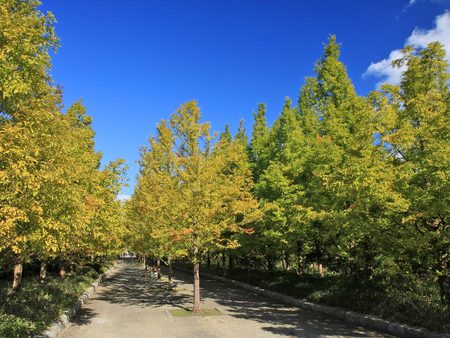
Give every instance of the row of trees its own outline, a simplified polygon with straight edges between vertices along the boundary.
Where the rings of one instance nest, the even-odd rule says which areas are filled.
[[[194,277],[198,281],[198,262],[205,255],[222,255],[224,262],[228,256],[229,267],[239,264],[247,268],[264,265],[271,271],[278,267],[297,270],[300,275],[312,262],[322,274],[324,269],[368,280],[381,275],[410,274],[430,276],[437,280],[443,302],[450,303],[450,228],[448,222],[450,203],[450,147],[449,143],[450,103],[448,66],[442,45],[434,43],[421,50],[406,48],[401,59],[396,61],[396,66],[406,65],[400,86],[386,85],[364,97],[357,94],[344,66],[339,60],[339,47],[333,35],[325,47],[323,56],[315,65],[315,76],[306,79],[295,106],[288,97],[282,111],[272,126],[266,124],[266,107],[261,104],[256,112],[250,143],[242,126],[233,139],[227,128],[216,143],[209,133],[209,125],[199,123],[199,113],[195,101],[182,105],[169,122],[161,121],[156,138],[150,138],[150,146],[143,149],[141,156],[141,171],[135,192],[127,207],[128,244],[138,253],[163,258],[188,256],[194,265]],[[194,300],[194,310],[198,310],[197,293]]]
[[[124,170],[123,161],[119,160],[100,168],[101,154],[94,149],[94,132],[91,126],[92,121],[80,100],[62,113],[62,91],[54,85],[49,74],[51,67],[50,52],[58,47],[58,40],[54,31],[54,19],[51,13],[44,14],[39,11],[40,1],[5,0],[0,3],[0,224],[0,259],[3,267],[14,266],[13,290],[20,285],[23,262],[32,259],[41,261],[41,279],[45,279],[47,262],[56,260],[60,261],[60,273],[63,278],[65,265],[97,256],[115,253],[121,243],[122,232],[121,207],[116,197],[122,183]]]

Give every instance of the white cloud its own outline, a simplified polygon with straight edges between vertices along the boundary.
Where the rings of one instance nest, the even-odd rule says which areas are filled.
[[[123,194],[118,194],[117,196],[117,200],[122,201],[126,201],[130,199],[131,197],[131,195]]]
[[[406,43],[415,47],[422,48],[426,47],[430,43],[436,41],[441,42],[444,46],[445,50],[447,54],[447,59],[450,59],[450,12],[446,12],[435,19],[435,27],[429,31],[416,28],[408,39]]]
[[[445,13],[436,17],[434,29],[426,30],[416,28],[408,38],[405,45],[410,45],[417,48],[424,48],[431,42],[438,41],[443,44],[446,52],[446,58],[450,63],[450,12],[445,12]],[[392,61],[398,59],[402,56],[400,49],[391,51],[389,57],[378,62],[372,63],[370,65],[363,76],[371,75],[381,79],[377,84],[377,87],[385,83],[394,84],[399,84],[401,80],[401,74],[405,71],[405,67],[397,68],[392,67]],[[415,0],[411,0],[409,4],[414,4]]]
[[[401,50],[395,50],[390,53],[389,57],[380,61],[375,63],[371,63],[367,69],[364,75],[371,75],[381,79],[377,84],[378,89],[382,84],[386,83],[393,84],[400,84],[402,74],[406,69],[405,65],[399,68],[391,66],[393,61],[402,57]]]

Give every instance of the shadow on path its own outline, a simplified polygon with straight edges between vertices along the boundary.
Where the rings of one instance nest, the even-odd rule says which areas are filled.
[[[115,304],[120,304],[124,306],[135,305],[143,307],[151,307],[155,308],[163,306],[183,307],[182,305],[186,303],[190,297],[176,292],[170,288],[168,282],[159,280],[151,279],[148,272],[143,271],[139,264],[135,262],[121,262],[122,267],[114,274],[104,280],[104,289],[92,299],[106,301]]]
[[[220,329],[227,327],[227,333],[231,334],[249,332],[255,333],[262,329],[269,335],[305,337],[373,337],[382,335],[349,326],[342,322],[326,316],[283,304],[253,293],[204,277],[201,280],[202,307],[216,307],[225,312],[227,316],[210,317],[206,322],[199,317],[177,318],[170,318],[162,315],[162,307],[171,308],[192,308],[192,275],[175,270],[175,282],[180,285],[177,291],[172,290],[166,280],[158,280],[150,279],[148,273],[144,272],[141,265],[132,261],[121,261],[114,273],[104,279],[105,281],[74,320],[75,326],[83,326],[91,324],[101,325],[104,315],[102,309],[106,309],[110,303],[124,307],[138,307],[129,309],[137,316],[152,316],[155,321],[152,325],[154,329],[168,325],[172,325],[173,332],[188,332],[182,330],[202,327],[198,332],[194,330],[187,335],[194,337],[220,336]],[[114,322],[121,321],[120,310],[114,309]],[[154,316],[147,312],[148,309],[155,309]]]
[[[245,319],[271,325],[262,328],[264,330],[279,335],[303,337],[341,336],[350,337],[379,337],[383,335],[346,325],[344,322],[327,316],[286,305],[249,291],[238,289],[213,279],[202,277],[201,282],[201,294],[202,300],[206,300],[211,299],[221,306],[225,308],[227,313],[232,317]],[[176,271],[175,276],[179,279],[186,283],[191,283],[192,277],[183,272]]]

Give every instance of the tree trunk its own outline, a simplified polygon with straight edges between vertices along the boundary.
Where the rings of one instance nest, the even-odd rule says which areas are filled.
[[[302,258],[301,254],[302,250],[302,243],[299,241],[297,241],[297,250],[296,254],[297,258],[297,274],[302,275],[304,271],[303,261]]]
[[[172,272],[171,258],[169,254],[167,262],[168,264],[168,276],[169,284],[172,284],[172,280],[173,270]]]
[[[198,253],[198,248],[194,246],[194,264],[193,268],[194,280],[194,295],[193,312],[195,313],[200,311],[200,277],[199,273],[200,267]]]
[[[65,277],[66,272],[65,269],[65,265],[63,260],[61,260],[60,263],[59,277],[62,279],[66,278]]]
[[[156,264],[157,278],[159,279],[161,278],[160,269],[160,259],[158,258],[157,257]]]
[[[323,271],[323,267],[322,263],[319,263],[318,262],[317,267],[320,277],[323,277],[324,275]]]
[[[207,268],[209,272],[211,265],[211,261],[210,252],[208,249],[207,254]]]
[[[144,269],[146,271],[148,271],[148,262],[146,258],[146,256],[143,257]]]
[[[14,291],[18,289],[20,287],[22,279],[23,265],[22,260],[18,260],[15,264],[14,266],[13,275],[13,279],[12,290]]]
[[[450,261],[446,259],[448,254],[444,254],[442,262],[440,262],[440,266],[441,274],[438,278],[438,282],[440,293],[441,303],[446,304],[450,305],[450,276],[448,272],[450,269]]]
[[[45,261],[41,261],[40,269],[40,273],[39,275],[41,284],[42,283],[44,283],[46,278],[47,272],[47,263]]]
[[[291,269],[290,258],[289,254],[286,250],[284,254],[285,270],[288,271]]]
[[[272,258],[271,257],[267,257],[267,267],[269,274],[273,274],[274,270],[274,262]]]
[[[224,252],[222,252],[222,266],[225,267],[226,265],[226,256]]]
[[[228,259],[229,262],[228,267],[228,275],[230,275],[231,276],[233,268],[234,268],[234,258],[232,254],[229,254]]]

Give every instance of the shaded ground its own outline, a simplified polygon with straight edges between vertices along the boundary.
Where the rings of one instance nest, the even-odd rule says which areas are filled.
[[[97,291],[82,310],[74,322],[62,333],[61,337],[205,337],[311,337],[379,337],[383,335],[350,326],[328,317],[282,304],[244,290],[234,288],[216,281],[205,278],[202,281],[202,307],[207,308],[216,308],[223,312],[224,316],[198,317],[174,317],[169,315],[167,310],[179,308],[190,308],[192,304],[192,277],[184,273],[176,272],[174,277],[177,284],[175,291],[169,289],[166,280],[157,281],[151,280],[138,264],[133,262],[121,262],[113,273]]]

